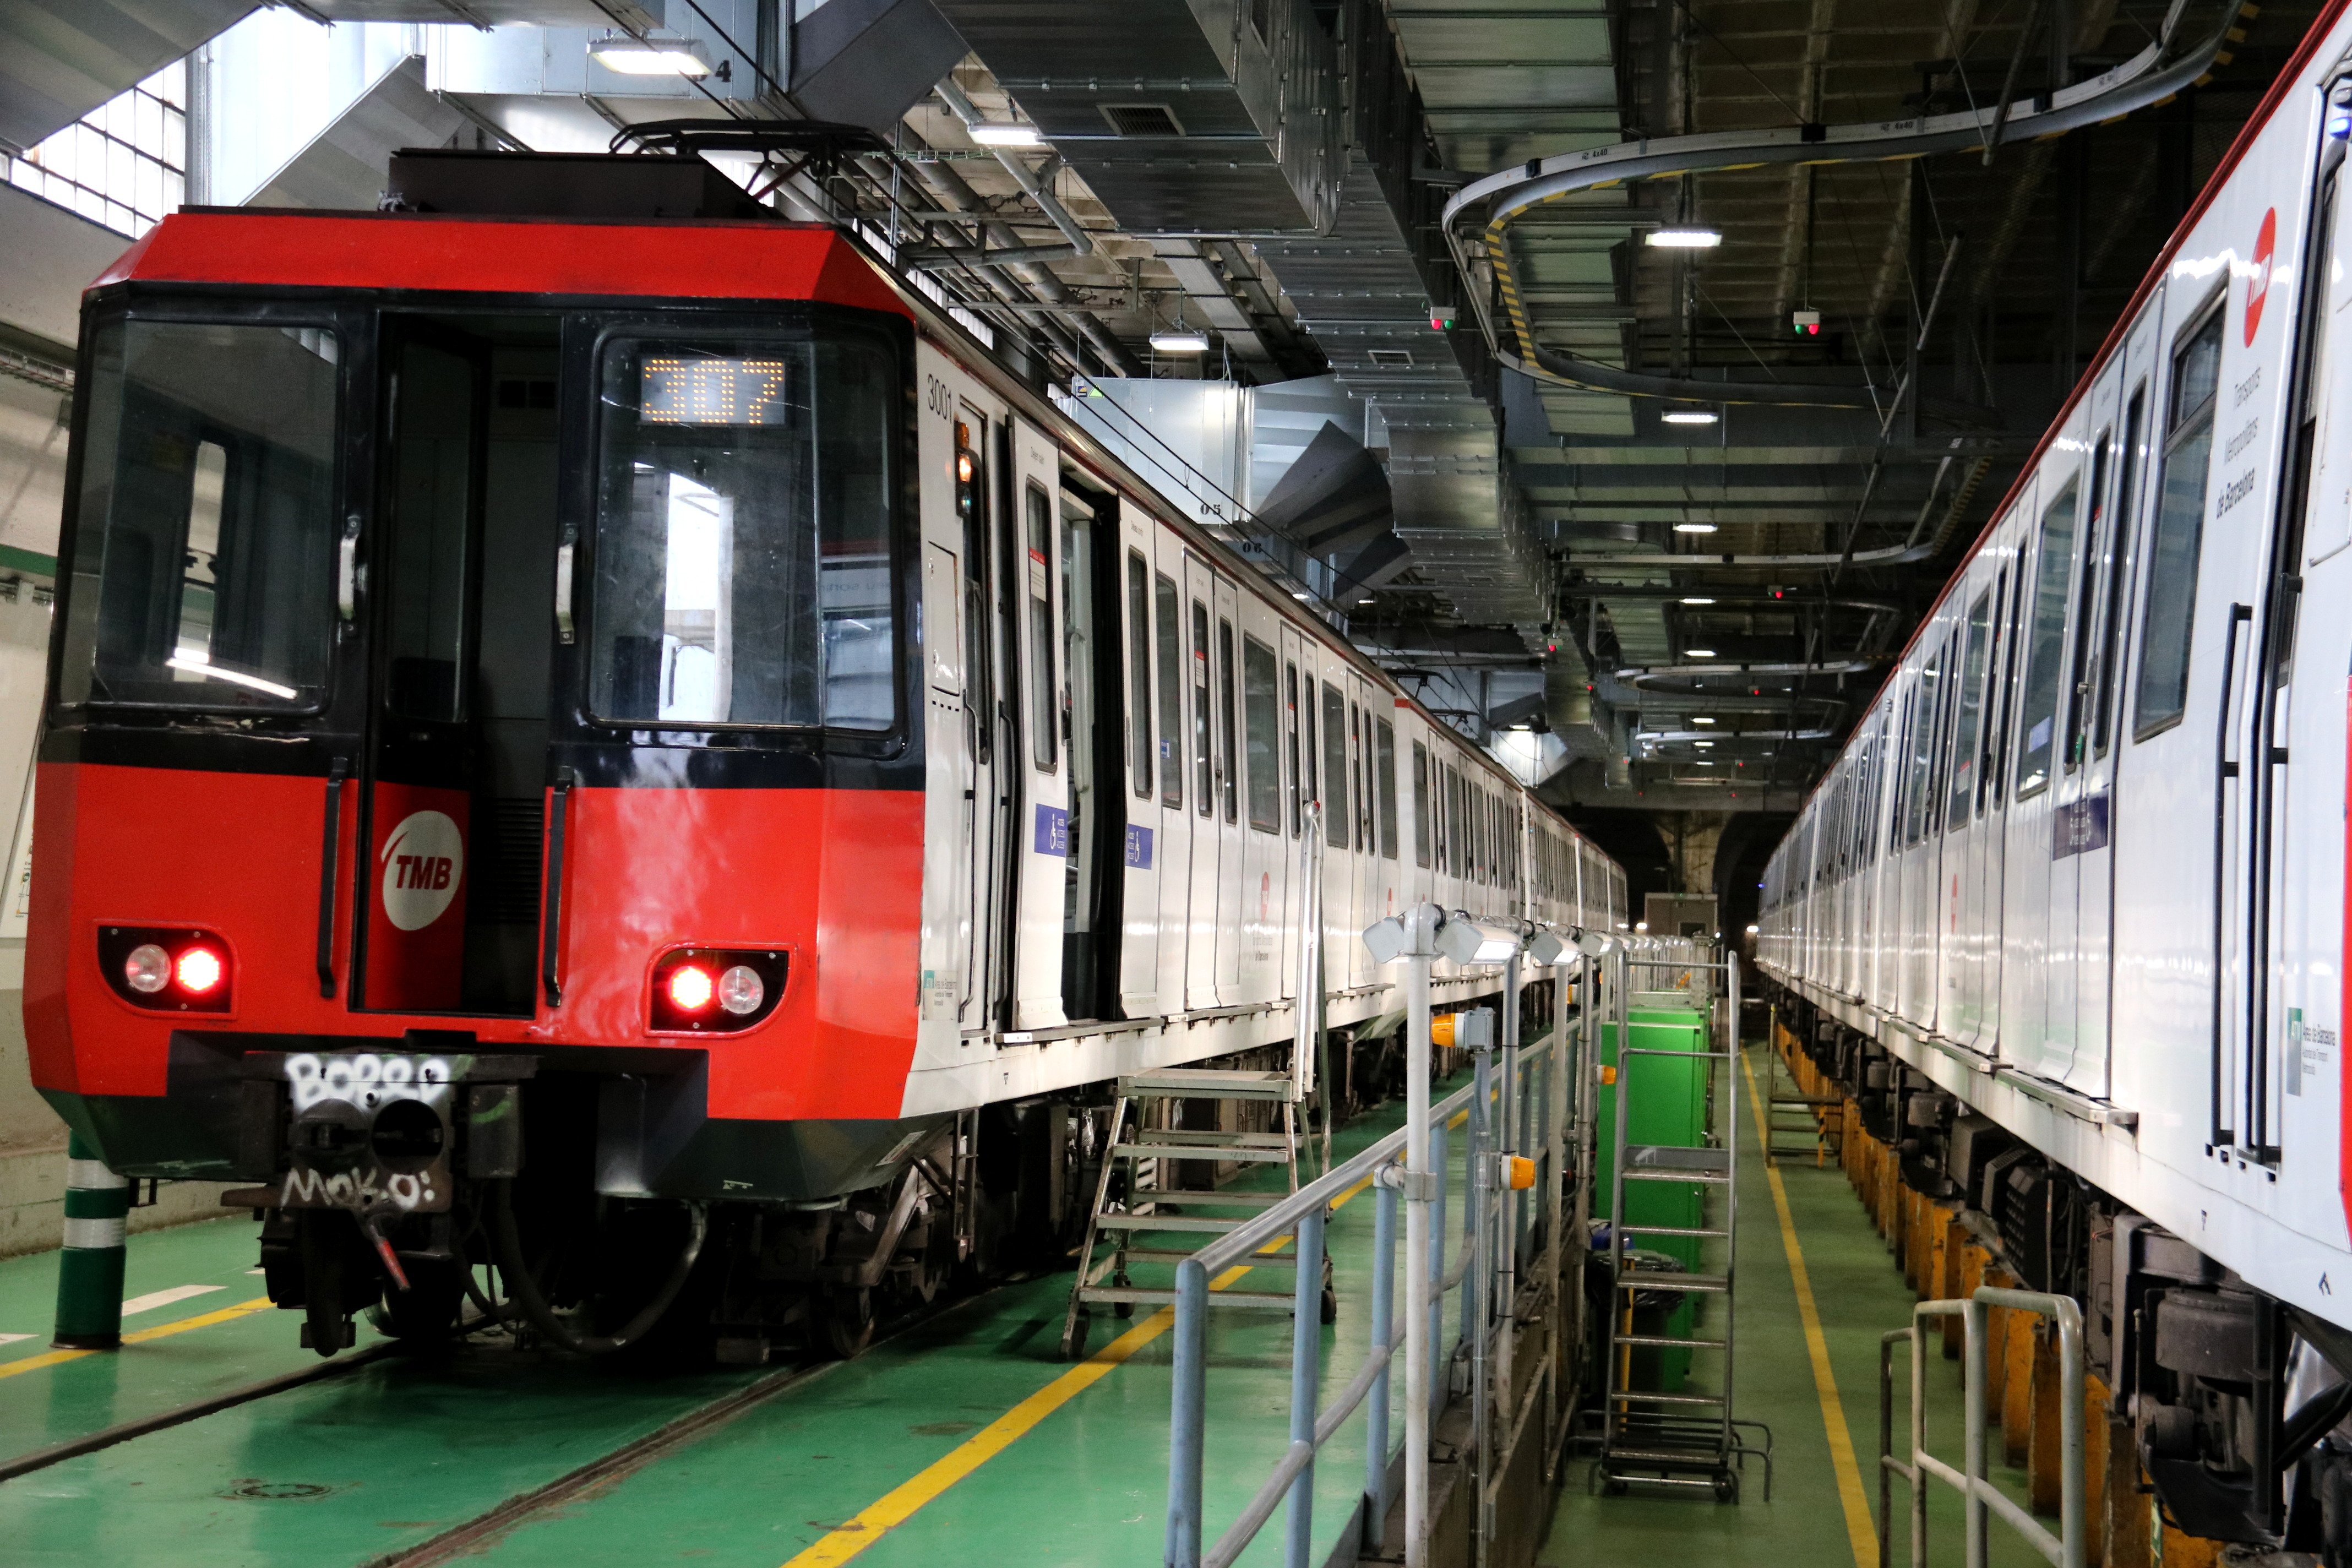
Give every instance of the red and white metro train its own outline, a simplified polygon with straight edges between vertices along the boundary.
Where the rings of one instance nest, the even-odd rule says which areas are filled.
[[[2196,1534],[2317,1549],[2317,1499],[2341,1485],[2352,1447],[2324,1436],[2352,1407],[2352,1104],[2342,1048],[2352,967],[2347,822],[2352,617],[2352,18],[2331,4],[2219,170],[1769,866],[1758,951],[1763,968],[1799,998],[1809,1047],[1855,1087],[1878,1133],[1901,1144],[1906,1177],[1989,1215],[2029,1282],[2081,1297],[2094,1358],[2129,1418],[2166,1510]],[[2326,1561],[2352,1561],[2352,1520],[2327,1506]]]
[[[87,294],[47,721],[39,759],[26,1009],[36,1084],[118,1172],[247,1184],[228,1200],[260,1209],[270,1292],[324,1353],[379,1297],[394,1329],[437,1332],[488,1259],[551,1338],[594,1350],[634,1337],[698,1277],[697,1313],[740,1340],[810,1320],[854,1349],[884,1289],[929,1294],[953,1268],[1066,1231],[1081,1192],[1087,1115],[1117,1074],[1288,1043],[1305,805],[1324,805],[1328,1022],[1361,1040],[1393,1032],[1402,1002],[1358,933],[1416,900],[1571,925],[1624,919],[1622,872],[1283,592],[1156,497],[932,302],[900,287],[838,230],[776,220],[692,157],[529,157],[448,153],[399,160],[413,210],[376,214],[196,211],[164,219]],[[1495,982],[1454,973],[1439,994],[1464,998]]]

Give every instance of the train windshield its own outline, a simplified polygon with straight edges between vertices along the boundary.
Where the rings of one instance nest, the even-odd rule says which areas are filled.
[[[335,451],[340,400],[339,339],[322,327],[111,321],[97,328],[59,689],[61,702],[302,711],[321,702],[332,639]]]
[[[890,556],[892,415],[900,399],[895,356],[874,340],[684,340],[608,338],[601,350],[598,500],[591,641],[591,710],[604,721],[699,730],[749,726],[824,726],[860,731],[888,730],[896,721]]]

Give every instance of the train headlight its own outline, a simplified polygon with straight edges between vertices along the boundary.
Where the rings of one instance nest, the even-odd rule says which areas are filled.
[[[160,945],[152,942],[141,944],[130,952],[123,963],[123,979],[132,991],[150,996],[163,989],[170,982],[173,966],[169,953]]]
[[[98,957],[102,976],[119,997],[142,1010],[223,1014],[232,1011],[234,968],[227,943],[211,931],[183,928],[109,927],[100,928]]]
[[[736,964],[729,968],[720,975],[718,987],[719,1001],[725,1012],[736,1017],[742,1017],[757,1012],[765,999],[766,984],[757,970],[747,964]]]
[[[652,1033],[687,1035],[740,1033],[764,1022],[778,1007],[785,988],[789,954],[783,950],[748,951],[685,946],[658,955],[653,966],[648,1023]]]

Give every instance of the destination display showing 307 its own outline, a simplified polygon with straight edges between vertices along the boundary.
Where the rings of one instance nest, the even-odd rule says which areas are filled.
[[[782,356],[747,357],[666,354],[646,356],[640,369],[639,419],[646,424],[775,426],[793,423],[794,359]]]

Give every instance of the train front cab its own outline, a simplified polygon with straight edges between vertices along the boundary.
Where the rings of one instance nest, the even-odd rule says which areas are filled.
[[[38,770],[26,1008],[36,1085],[118,1171],[256,1183],[255,1206],[341,1206],[388,1227],[448,1214],[454,1184],[524,1169],[579,1194],[826,1198],[870,1183],[891,1161],[915,1030],[923,758],[906,647],[912,599],[911,322],[832,235],[772,225],[719,231],[739,279],[865,279],[864,298],[749,303],[708,298],[712,230],[277,217],[173,217],[88,299],[48,715]],[[551,275],[601,274],[605,286],[569,300],[527,289],[534,267]],[[519,286],[468,294],[475,276]]]

